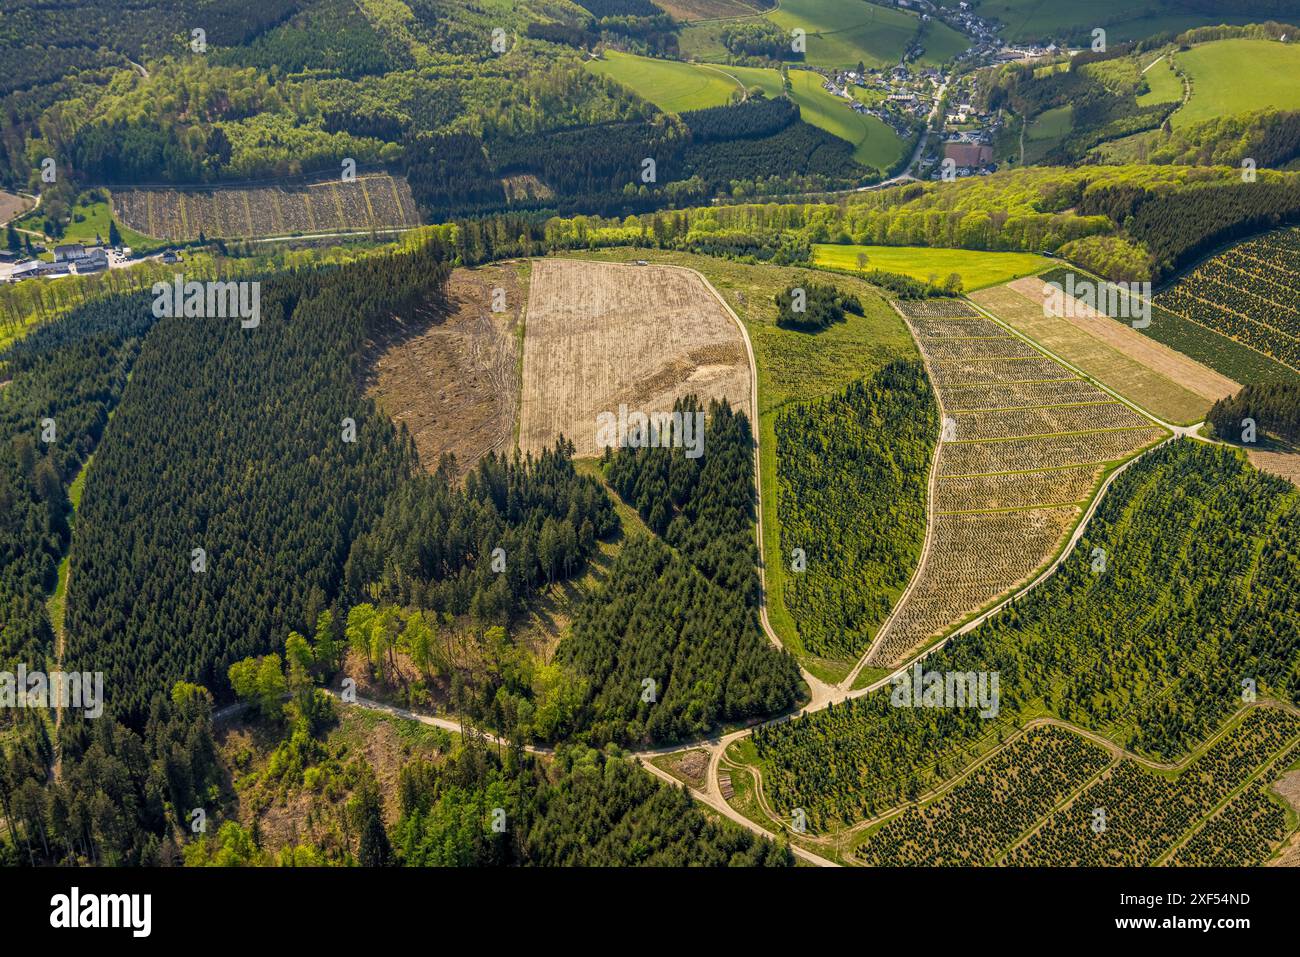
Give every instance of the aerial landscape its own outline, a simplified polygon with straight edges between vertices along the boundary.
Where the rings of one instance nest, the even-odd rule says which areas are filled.
[[[1199,868],[1281,882],[1300,865],[1300,0],[5,0],[0,39],[0,874],[77,873],[302,868],[854,868],[1128,869]],[[40,919],[55,928],[110,926],[74,887]],[[1236,909],[1159,918],[1250,928],[1248,900]]]

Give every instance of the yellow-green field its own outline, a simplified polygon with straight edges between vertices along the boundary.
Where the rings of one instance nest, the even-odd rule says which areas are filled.
[[[666,112],[673,113],[724,105],[730,101],[740,88],[736,80],[721,69],[675,61],[654,59],[607,50],[602,60],[588,61],[585,66],[591,72],[614,79]]]
[[[689,63],[655,59],[606,50],[605,59],[585,64],[590,71],[610,77],[667,112],[673,113],[724,105],[748,88],[759,86],[767,96],[781,96],[785,87],[780,73],[773,69]],[[905,155],[908,146],[888,125],[874,117],[855,113],[847,101],[824,90],[822,75],[808,70],[790,70],[791,97],[799,106],[803,120],[851,144],[858,163],[886,171]]]
[[[1027,139],[1034,141],[1051,140],[1058,139],[1069,133],[1072,126],[1073,108],[1070,104],[1063,106],[1046,110],[1034,117],[1026,132]]]
[[[1151,64],[1143,75],[1149,87],[1148,92],[1139,95],[1137,99],[1139,105],[1144,106],[1152,104],[1181,101],[1184,91],[1182,79],[1174,72],[1172,60],[1166,56],[1157,62]]]
[[[801,29],[806,32],[806,62],[811,65],[832,68],[852,68],[860,61],[869,67],[896,63],[917,31],[919,24],[916,14],[857,0],[782,0],[778,8],[766,16],[786,31]],[[920,62],[931,64],[941,63],[967,48],[969,43],[963,36],[939,21],[931,21],[923,44],[926,51]]]
[[[747,89],[757,86],[769,97],[778,97],[784,94],[784,82],[780,72],[774,69],[725,65],[701,64],[699,68],[720,71],[734,78],[738,84]]]
[[[1300,108],[1300,46],[1268,40],[1232,39],[1198,45],[1177,54],[1177,64],[1192,82],[1192,94],[1188,102],[1171,116],[1173,127],[1180,128],[1222,116],[1272,108],[1290,110]]]
[[[1042,271],[1052,265],[1052,261],[1034,254],[1013,252],[987,252],[972,250],[939,248],[816,244],[814,248],[814,265],[854,271],[860,270],[859,255],[866,254],[866,271],[878,269],[908,276],[921,281],[936,279],[941,282],[953,273],[961,275],[964,290],[979,289]]]
[[[804,70],[791,70],[789,74],[791,85],[791,97],[800,107],[803,120],[851,143],[854,147],[853,157],[860,163],[886,171],[903,157],[909,146],[887,125],[875,117],[856,113],[844,99],[835,96],[824,89],[822,75]]]

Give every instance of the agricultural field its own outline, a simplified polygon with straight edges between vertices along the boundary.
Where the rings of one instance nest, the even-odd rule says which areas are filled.
[[[814,265],[846,270],[877,269],[909,276],[923,282],[931,281],[941,283],[954,273],[961,277],[963,290],[970,291],[1001,283],[1038,272],[1051,266],[1050,259],[1031,253],[999,252],[923,247],[814,244]]]
[[[863,863],[875,866],[988,866],[996,864],[1006,849],[1064,800],[1114,762],[1107,750],[1070,730],[1051,724],[1029,728],[945,789],[941,795],[925,803],[909,806],[873,830],[857,849],[856,856]]]
[[[1066,316],[1051,315],[1042,279],[1028,278],[973,293],[971,298],[977,305],[1110,389],[1167,422],[1185,426],[1202,420],[1213,401],[1238,390],[1235,382],[1140,334],[1124,323],[1110,319],[1080,303],[1067,303]]]
[[[32,201],[26,197],[0,190],[0,225],[5,224],[19,217],[32,206]]]
[[[1151,324],[1135,329],[1130,319],[1121,318],[1115,323],[1093,322],[1088,316],[1111,316],[1102,308],[1095,309],[1076,302],[1076,316],[1070,322],[1128,356],[1140,358],[1154,369],[1165,371],[1177,381],[1182,376],[1187,384],[1204,399],[1236,383],[1285,383],[1300,380],[1300,374],[1236,338],[1165,308],[1162,303],[1178,296],[1181,283],[1177,283],[1154,296]],[[1224,322],[1223,316],[1217,318],[1201,303],[1189,299],[1187,311],[1209,322]],[[1226,269],[1239,268],[1248,261],[1249,250],[1241,257],[1234,257],[1230,251],[1220,256]],[[1058,268],[1042,275],[1041,280],[1064,284],[1069,270]],[[1016,286],[1036,301],[1041,299],[1040,290],[1023,281]],[[1191,367],[1183,363],[1170,364],[1170,359],[1180,355],[1192,360]],[[1076,271],[1076,276],[1096,281],[1095,277]],[[1142,339],[1158,344],[1160,348],[1152,350]],[[1200,295],[1196,287],[1188,286],[1190,295]],[[1206,370],[1212,370],[1219,377],[1207,376]],[[1276,275],[1262,269],[1265,278]],[[1283,241],[1289,234],[1281,233]]]
[[[1296,485],[1300,487],[1300,453],[1254,449],[1250,449],[1247,453],[1252,464],[1260,470],[1286,479]]]
[[[1300,808],[1297,804],[1297,787],[1300,777],[1294,769],[1279,780],[1274,779],[1280,770],[1297,757],[1295,748],[1275,760],[1248,786],[1219,810],[1165,861],[1170,866],[1256,866],[1267,862],[1287,835]]]
[[[936,309],[925,301],[896,303],[910,325],[934,378],[944,424],[932,481],[932,510],[926,548],[916,576],[873,642],[866,663],[874,667],[892,667],[1029,578],[1057,553],[1107,471],[1166,434],[1152,422],[966,305],[966,315],[930,316]]]
[[[806,60],[810,65],[835,69],[852,69],[861,61],[869,67],[890,65],[897,62],[922,25],[916,15],[893,8],[852,0],[783,0],[778,9],[768,14],[768,18],[784,30],[802,29],[806,31]],[[923,42],[925,52],[920,61],[925,64],[941,64],[969,46],[964,37],[943,23],[932,21]]]
[[[613,50],[605,50],[602,59],[586,61],[586,68],[593,73],[615,80],[666,112],[675,113],[724,105],[742,90],[723,68],[632,55]]]
[[[759,12],[755,6],[744,3],[739,0],[659,0],[655,5],[663,9],[675,19],[684,22],[725,18],[754,16]]]
[[[704,399],[727,398],[735,409],[750,412],[750,371],[741,331],[702,279],[691,271],[660,265],[635,265],[547,259],[533,263],[523,350],[523,375],[519,445],[524,452],[539,452],[563,435],[575,444],[577,456],[597,455],[596,426],[599,413],[619,414],[620,405],[647,413],[671,411],[675,400],[692,392]]]
[[[1300,738],[1300,718],[1277,709],[1259,708],[1250,711],[1202,754],[1174,768],[1152,767],[1056,723],[1033,726],[946,786],[936,798],[905,808],[870,831],[855,853],[862,863],[878,866],[990,866],[999,864],[1065,866],[1111,864],[1193,866],[1246,866],[1265,862],[1290,831],[1286,804],[1272,788],[1296,755],[1295,744]]]
[[[442,301],[425,303],[407,315],[396,317],[381,340],[371,343],[366,365],[365,391],[395,423],[407,427],[422,465],[429,473],[435,471],[446,453],[455,457],[455,475],[465,475],[488,451],[507,452],[512,445],[518,416],[521,346],[530,268],[526,262],[454,270]],[[497,289],[500,293],[500,311],[493,309]]]
[[[1160,310],[1225,337],[1284,367],[1281,379],[1300,373],[1300,286],[1294,278],[1300,273],[1300,228],[1269,233],[1237,245],[1204,262],[1155,296],[1154,303]]]
[[[1188,102],[1171,116],[1170,122],[1177,129],[1220,117],[1266,109],[1294,110],[1300,107],[1300,85],[1294,81],[1300,73],[1300,48],[1296,44],[1257,39],[1227,39],[1196,45],[1177,54],[1177,65],[1189,79],[1192,91]],[[1242,82],[1242,78],[1249,76],[1249,82]]]
[[[385,174],[361,174],[352,184],[331,180],[301,186],[198,189],[132,189],[112,191],[113,214],[130,229],[158,239],[185,241],[197,238],[200,232],[211,238],[237,238],[413,226],[421,221],[405,179]]]

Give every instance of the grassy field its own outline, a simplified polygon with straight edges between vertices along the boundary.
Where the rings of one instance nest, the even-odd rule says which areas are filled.
[[[675,113],[727,104],[740,89],[758,86],[769,96],[783,95],[784,85],[780,73],[771,69],[690,63],[654,59],[607,50],[605,60],[588,62],[586,66],[591,71],[614,79],[667,112]],[[823,89],[821,75],[807,70],[791,70],[791,98],[799,105],[803,120],[854,145],[854,159],[866,166],[888,171],[904,154],[909,147],[889,126],[876,118],[854,112],[845,101]]]
[[[1138,96],[1137,101],[1140,106],[1146,106],[1151,104],[1181,101],[1184,92],[1182,79],[1174,72],[1172,61],[1167,56],[1150,66],[1143,75],[1149,87],[1149,91]]]
[[[854,159],[863,164],[882,170],[888,170],[905,155],[909,146],[886,124],[874,117],[854,112],[846,101],[826,91],[820,74],[804,70],[792,70],[789,74],[791,82],[791,96],[800,107],[803,120],[851,143],[854,147]]]
[[[780,72],[773,69],[725,65],[702,65],[701,68],[716,71],[720,71],[734,78],[738,84],[747,89],[757,86],[769,97],[778,97],[784,94],[784,83]]]
[[[60,244],[74,243],[93,244],[97,236],[107,244],[109,236],[109,224],[113,217],[108,200],[91,201],[87,194],[81,194],[73,208],[73,221],[69,223],[63,236],[55,241]],[[119,221],[118,226],[123,243],[138,253],[160,248],[164,243],[135,231]],[[43,232],[44,219],[40,208],[33,210],[14,224],[16,228]],[[52,251],[40,258],[52,259]]]
[[[1300,47],[1267,40],[1233,39],[1198,45],[1177,55],[1177,63],[1191,80],[1193,93],[1186,105],[1172,115],[1171,121],[1176,129],[1221,116],[1269,108],[1300,109]]]
[[[979,289],[1038,272],[1052,265],[1050,260],[1030,253],[986,252],[970,250],[937,248],[816,244],[814,248],[814,263],[819,266],[858,271],[858,254],[867,254],[866,270],[878,269],[901,274],[926,282],[934,277],[941,281],[954,272],[962,276],[964,290]]]
[[[1188,425],[1202,420],[1212,403],[1060,318],[1046,315],[1041,301],[1034,301],[1007,286],[983,290],[972,298],[977,304],[1015,329],[1081,370],[1096,381],[1111,389],[1165,421],[1180,425]]]
[[[1031,120],[1025,132],[1025,163],[1030,165],[1040,162],[1044,156],[1069,135],[1073,125],[1073,106],[1068,105],[1046,110]]]
[[[728,104],[738,88],[734,80],[718,70],[694,64],[649,58],[607,50],[603,60],[587,61],[586,66],[591,72],[614,79],[666,112],[674,113]]]
[[[1051,140],[1059,139],[1069,133],[1072,126],[1073,106],[1068,105],[1043,111],[1035,117],[1026,132],[1027,139],[1032,141]]]
[[[869,67],[889,65],[897,62],[919,28],[917,16],[900,10],[854,0],[783,0],[778,9],[766,16],[785,30],[804,29],[807,35],[806,62],[815,66],[834,68],[852,68],[860,61]],[[967,48],[969,43],[962,35],[940,22],[932,21],[923,44],[926,51],[920,62],[930,64],[941,63]]]
[[[1170,13],[1162,0],[1090,0],[1084,3],[1066,0],[984,0],[978,7],[979,16],[997,20],[1004,24],[1003,37],[1011,41],[1030,41],[1049,37],[1060,38],[1062,34],[1077,31],[1086,32],[1104,23],[1108,40],[1114,42],[1139,39],[1167,31],[1180,31],[1207,24],[1252,22],[1249,18],[1224,13],[1202,16],[1181,11]],[[939,0],[943,6],[956,7],[959,0]],[[1268,17],[1256,16],[1255,22]]]
[[[868,376],[892,360],[920,355],[902,320],[871,285],[850,276],[836,276],[829,280],[860,297],[866,316],[849,315],[846,321],[814,335],[776,326],[775,294],[805,281],[827,282],[828,274],[802,269],[762,265],[752,266],[706,256],[656,250],[611,249],[585,253],[584,258],[622,262],[639,257],[655,262],[688,266],[701,272],[744,322],[756,355],[759,397],[760,471],[763,494],[763,551],[768,590],[768,610],[772,627],[805,668],[824,681],[842,681],[854,663],[808,656],[783,601],[785,563],[781,554],[777,515],[776,450],[774,422],[775,411],[788,402],[805,401],[841,390],[849,383]]]

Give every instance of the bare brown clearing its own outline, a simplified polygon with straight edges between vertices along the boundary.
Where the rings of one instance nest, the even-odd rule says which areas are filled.
[[[596,419],[602,411],[617,415],[621,404],[646,413],[671,411],[675,400],[692,392],[704,400],[723,397],[750,415],[750,373],[740,331],[701,278],[689,270],[664,265],[633,265],[565,260],[542,260],[534,263],[524,346],[520,449],[534,452],[553,443],[561,434],[573,442],[579,457],[596,455]]]
[[[395,423],[407,425],[424,468],[432,473],[445,453],[455,455],[457,475],[463,475],[487,452],[509,449],[518,410],[519,323],[526,301],[527,287],[521,276],[521,264],[511,263],[453,271],[445,303],[428,303],[410,316],[396,317],[388,335],[373,344],[365,381],[366,391]],[[504,312],[492,311],[495,289],[504,290]]]

